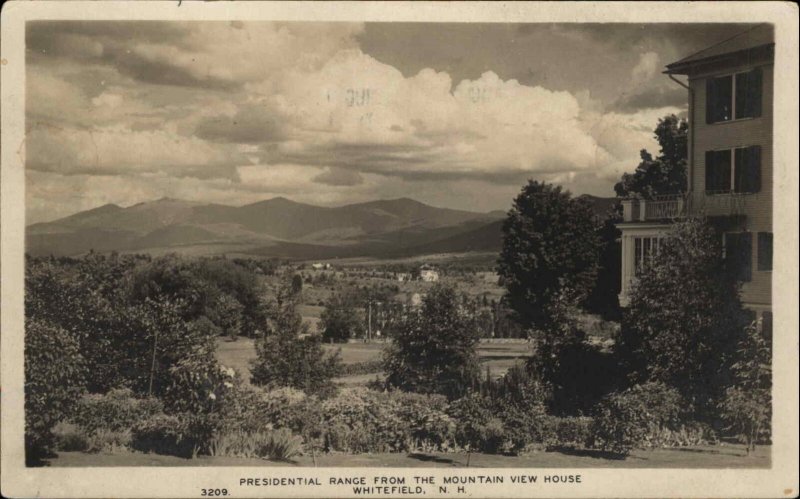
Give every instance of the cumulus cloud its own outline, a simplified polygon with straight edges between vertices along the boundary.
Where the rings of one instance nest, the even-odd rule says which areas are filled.
[[[112,201],[114,193],[121,203],[165,196],[234,203],[285,194],[302,201],[335,203],[407,195],[464,208],[485,204],[487,209],[505,206],[529,176],[564,183],[579,191],[597,192],[623,171],[634,168],[641,147],[654,148],[652,131],[659,116],[680,110],[677,92],[657,89],[648,83],[658,72],[661,57],[654,51],[635,54],[629,80],[637,85],[611,106],[593,97],[590,91],[555,90],[544,82],[526,84],[487,68],[482,74],[456,81],[442,66],[407,73],[366,53],[359,45],[364,26],[352,23],[196,22],[191,23],[49,22],[32,24],[28,31],[27,118],[27,154],[32,210],[39,213],[49,202],[84,208],[85,201],[52,197],[59,184],[71,186],[92,202]]]

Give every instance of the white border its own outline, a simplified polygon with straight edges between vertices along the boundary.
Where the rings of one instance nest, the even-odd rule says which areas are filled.
[[[227,487],[237,497],[257,497],[272,494],[284,497],[344,497],[348,488],[237,488],[239,477],[284,476],[397,475],[419,474],[422,469],[314,468],[23,468],[23,296],[24,186],[24,22],[37,19],[237,20],[491,22],[771,22],[776,25],[775,96],[774,182],[775,268],[786,270],[772,273],[775,328],[774,361],[774,424],[773,467],[767,470],[738,469],[732,470],[634,469],[532,470],[538,473],[582,473],[583,484],[558,486],[470,486],[466,497],[590,497],[603,496],[626,497],[792,497],[798,495],[798,279],[798,6],[787,2],[654,2],[472,3],[340,2],[322,3],[200,2],[184,1],[179,8],[177,2],[42,2],[5,2],[2,12],[2,172],[0,178],[0,257],[2,314],[0,318],[2,366],[2,436],[1,491],[5,497],[196,497],[201,487]],[[510,474],[514,469],[458,469],[458,474],[495,473]],[[439,476],[456,471],[430,468],[425,474]]]

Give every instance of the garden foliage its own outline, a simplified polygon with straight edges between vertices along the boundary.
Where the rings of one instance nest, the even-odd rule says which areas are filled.
[[[421,393],[440,393],[452,399],[465,394],[479,374],[478,361],[475,347],[479,339],[476,325],[461,307],[454,289],[438,285],[430,290],[419,311],[410,311],[395,333],[393,342],[388,346],[384,358],[387,385],[407,391]]]

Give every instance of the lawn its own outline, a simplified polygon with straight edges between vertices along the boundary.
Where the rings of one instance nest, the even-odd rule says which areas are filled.
[[[489,369],[492,375],[496,377],[502,376],[511,366],[522,358],[530,354],[530,345],[526,342],[510,342],[508,343],[480,343],[477,348],[483,370]],[[217,348],[217,357],[222,365],[234,368],[247,381],[249,377],[250,361],[256,357],[253,339],[240,338],[236,341],[231,341],[227,338],[219,338]],[[356,342],[347,344],[323,345],[327,350],[332,351],[340,350],[340,354],[344,364],[350,364],[380,359],[385,343],[370,343]],[[374,379],[375,374],[342,377],[337,380],[349,385],[356,384],[363,384]]]
[[[768,468],[770,464],[771,446],[759,446],[753,455],[746,456],[743,445],[720,445],[634,451],[630,456],[623,460],[605,458],[595,453],[583,451],[561,452],[541,452],[520,456],[493,455],[474,453],[470,461],[470,467],[483,468],[714,468]],[[313,466],[311,456],[301,456],[291,462],[271,461],[267,460],[202,456],[194,460],[169,456],[128,452],[91,454],[76,452],[60,452],[57,457],[49,460],[49,465],[54,467],[127,466]],[[316,456],[319,467],[466,467],[466,453],[389,453],[356,455],[332,453]]]

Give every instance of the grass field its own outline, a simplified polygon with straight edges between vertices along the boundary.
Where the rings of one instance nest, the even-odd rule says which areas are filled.
[[[530,346],[524,342],[512,343],[481,343],[477,348],[481,363],[481,368],[485,371],[488,367],[492,375],[497,377],[501,376],[514,364],[530,354]],[[253,340],[246,338],[240,338],[236,341],[231,341],[226,338],[219,338],[217,349],[217,356],[221,364],[235,369],[245,381],[249,382],[250,363],[256,356]],[[380,359],[385,343],[347,343],[346,344],[324,345],[325,349],[331,351],[339,350],[344,365]],[[375,374],[360,375],[344,377],[336,380],[349,385],[362,384],[375,379]]]
[[[771,446],[759,446],[751,456],[746,456],[743,445],[719,445],[634,451],[630,456],[623,460],[605,458],[596,453],[575,451],[571,452],[542,452],[520,456],[493,455],[474,453],[470,460],[470,467],[481,468],[692,468],[768,468],[770,464]],[[49,460],[49,465],[55,467],[79,467],[102,466],[108,467],[147,466],[313,466],[311,456],[301,456],[290,462],[235,458],[202,456],[196,459],[187,459],[170,456],[137,453],[93,454],[74,452],[61,452],[57,457]],[[383,453],[379,454],[325,454],[317,456],[318,467],[464,467],[466,463],[466,453]]]

